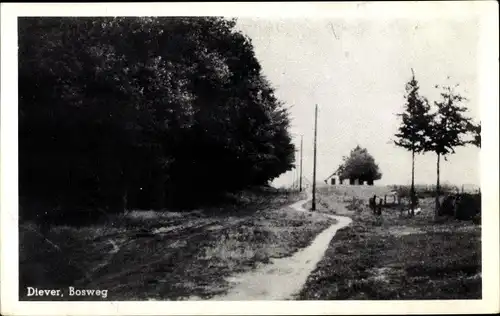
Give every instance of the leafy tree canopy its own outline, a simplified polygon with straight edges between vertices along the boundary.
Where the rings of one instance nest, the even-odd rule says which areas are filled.
[[[468,127],[469,132],[472,136],[472,138],[473,139],[469,140],[469,143],[477,147],[481,147],[481,123],[478,124],[470,123],[469,122]]]
[[[430,112],[430,106],[427,99],[419,94],[420,87],[413,73],[411,80],[405,85],[406,91],[405,99],[406,99],[404,112],[397,115],[401,118],[401,123],[395,136],[397,139],[393,142],[397,145],[415,153],[424,151],[426,146],[428,129],[433,118]]]
[[[381,179],[382,175],[379,170],[379,168],[374,159],[368,152],[366,148],[362,148],[358,145],[351,151],[349,157],[343,157],[343,163],[337,168],[337,173],[341,179],[358,179],[363,181],[376,180]]]
[[[167,205],[185,205],[219,193],[257,184],[264,184],[292,168],[294,163],[294,147],[288,132],[289,115],[283,104],[275,97],[273,88],[263,76],[250,39],[235,29],[235,21],[216,17],[192,18],[116,17],[90,18],[37,18],[19,18],[19,118],[20,194],[70,208],[81,203],[123,209],[123,201],[128,201],[129,206],[162,208]]]
[[[468,143],[465,138],[470,132],[471,128],[471,119],[464,114],[469,110],[461,104],[468,100],[454,90],[457,85],[454,87],[449,86],[437,87],[442,89],[440,101],[435,101],[436,110],[427,132],[428,141],[425,146],[427,151],[432,151],[442,156],[455,153],[455,147],[463,146]]]

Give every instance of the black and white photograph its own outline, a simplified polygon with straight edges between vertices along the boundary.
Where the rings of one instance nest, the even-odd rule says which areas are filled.
[[[287,4],[282,4],[283,15],[258,15],[253,5],[265,10],[265,4],[241,4],[241,14],[184,9],[123,13],[110,4],[108,10],[67,10],[42,10],[8,17],[16,46],[9,49],[16,58],[6,62],[4,27],[2,23],[2,93],[15,96],[7,103],[2,96],[2,197],[13,201],[2,203],[2,230],[8,226],[12,235],[2,232],[2,261],[17,271],[7,289],[15,303],[52,302],[54,309],[68,301],[91,305],[100,302],[184,303],[281,301],[365,304],[366,313],[373,313],[366,304],[412,301],[412,312],[424,312],[425,302],[448,302],[450,310],[477,303],[486,311],[498,311],[498,264],[498,136],[498,90],[488,95],[484,88],[498,89],[498,28],[485,33],[487,12],[496,11],[493,26],[498,26],[498,3],[466,1],[459,3],[395,3],[408,14],[383,15],[390,3],[323,3],[303,14],[285,15]],[[336,313],[335,305],[327,305],[319,313]],[[14,159],[4,158],[11,154],[7,141],[16,147]],[[310,14],[322,11],[321,5],[337,14]],[[7,315],[18,315],[18,310],[2,310]],[[237,313],[252,313],[250,305]],[[6,75],[5,64],[15,71]],[[67,315],[86,311],[68,310]]]

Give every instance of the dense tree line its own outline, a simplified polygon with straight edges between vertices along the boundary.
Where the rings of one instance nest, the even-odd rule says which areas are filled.
[[[266,183],[291,168],[294,163],[294,148],[288,131],[289,119],[287,110],[275,96],[273,88],[263,75],[249,38],[235,30],[235,21],[221,18],[77,18],[19,18],[19,170],[20,196],[51,209],[58,208],[68,210],[80,207],[96,207],[118,212],[126,208],[162,208],[168,206],[188,206],[217,197],[220,193]]]

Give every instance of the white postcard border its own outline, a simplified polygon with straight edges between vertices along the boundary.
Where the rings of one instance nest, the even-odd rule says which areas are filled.
[[[278,315],[313,314],[412,314],[441,313],[452,314],[499,312],[499,268],[498,133],[498,85],[498,4],[493,1],[465,1],[461,2],[405,2],[355,3],[301,2],[283,3],[148,3],[38,4],[1,4],[1,72],[0,207],[1,264],[0,268],[1,304],[1,314],[10,315],[151,315],[166,314],[173,315],[274,314]],[[481,19],[481,35],[479,43],[479,79],[483,146],[480,153],[481,172],[481,189],[483,197],[482,252],[483,300],[345,301],[301,301],[187,302],[18,302],[18,198],[17,105],[17,16],[24,16],[185,16],[226,16],[274,18],[318,18],[335,17],[376,19],[399,18],[454,18],[469,17],[475,14]]]

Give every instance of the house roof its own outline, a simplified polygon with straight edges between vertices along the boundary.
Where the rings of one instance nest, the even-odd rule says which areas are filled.
[[[330,178],[336,175],[337,175],[337,171],[336,171],[333,173],[324,180],[326,181],[330,179]]]

